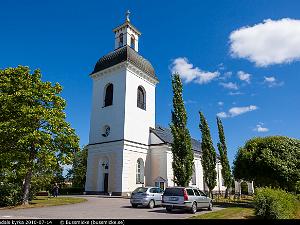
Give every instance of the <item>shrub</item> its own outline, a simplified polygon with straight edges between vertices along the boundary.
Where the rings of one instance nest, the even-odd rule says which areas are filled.
[[[267,187],[263,188],[260,188],[256,189],[256,193],[254,197],[254,201],[255,211],[256,216],[268,219],[289,219],[294,218],[297,209],[295,196],[282,190],[278,189],[274,189]]]
[[[0,184],[0,207],[13,206],[14,206],[20,203],[22,199],[21,188],[21,187],[15,184],[1,183]]]
[[[59,194],[62,195],[66,195],[79,194],[83,194],[84,190],[84,188],[78,187],[71,187],[69,188],[64,188],[59,190]]]

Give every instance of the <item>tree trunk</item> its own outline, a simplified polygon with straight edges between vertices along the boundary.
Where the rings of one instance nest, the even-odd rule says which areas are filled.
[[[33,144],[30,150],[30,156],[29,154],[28,166],[29,164],[28,170],[25,177],[23,185],[23,191],[22,204],[26,205],[29,204],[29,200],[30,186],[32,176],[33,168],[33,162],[35,155],[35,148]]]
[[[22,204],[26,205],[29,204],[29,196],[30,186],[32,174],[32,168],[29,168],[29,169],[25,177],[24,183],[23,186],[23,193]]]
[[[225,198],[228,198],[228,187],[226,187],[225,194]]]
[[[209,188],[209,197],[212,198],[213,198],[212,193],[212,192]]]

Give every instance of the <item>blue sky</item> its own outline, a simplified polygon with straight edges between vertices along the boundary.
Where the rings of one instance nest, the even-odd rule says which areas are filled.
[[[238,148],[243,145],[245,141],[255,136],[282,135],[299,138],[300,116],[299,96],[300,44],[300,1],[242,1],[142,1],[36,1],[1,1],[0,25],[1,29],[0,42],[0,69],[22,65],[27,65],[32,69],[41,68],[44,80],[59,82],[64,88],[62,95],[67,101],[67,119],[80,137],[82,145],[88,144],[89,122],[91,107],[92,82],[89,75],[98,59],[114,49],[113,28],[123,23],[127,8],[131,11],[131,21],[142,33],[139,44],[139,53],[152,63],[160,82],[157,86],[156,105],[156,123],[166,126],[169,124],[172,99],[171,82],[171,71],[180,71],[184,82],[184,97],[188,114],[188,126],[193,137],[200,140],[201,135],[198,128],[199,120],[198,110],[203,111],[209,123],[214,143],[218,141],[216,119],[217,114],[222,117],[228,148],[229,159],[231,163]]]

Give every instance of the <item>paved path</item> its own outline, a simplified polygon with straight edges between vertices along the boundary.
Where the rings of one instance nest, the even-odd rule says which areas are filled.
[[[77,196],[86,198],[88,201],[81,203],[68,205],[45,207],[38,208],[20,209],[10,209],[0,210],[0,219],[22,219],[26,218],[49,219],[72,219],[70,218],[79,219],[179,219],[191,217],[193,215],[180,210],[173,211],[172,213],[166,213],[165,208],[159,207],[155,207],[154,209],[142,208],[132,208],[129,202],[129,199],[119,198],[106,198],[95,196]],[[211,212],[204,209],[196,213],[201,214]],[[214,211],[222,209],[218,207],[214,207]]]

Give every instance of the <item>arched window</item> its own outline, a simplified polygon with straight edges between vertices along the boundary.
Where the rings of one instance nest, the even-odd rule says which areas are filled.
[[[113,84],[108,84],[106,87],[105,92],[104,107],[112,105],[113,101]]]
[[[134,49],[135,49],[135,38],[132,34],[131,39],[130,47]]]
[[[140,109],[146,110],[146,93],[143,87],[141,86],[139,86],[137,92],[137,107],[142,108]]]
[[[136,168],[136,183],[139,184],[144,184],[144,164],[143,159],[139,158],[137,161]]]
[[[122,47],[123,45],[123,34],[122,32],[119,36],[119,47]]]

